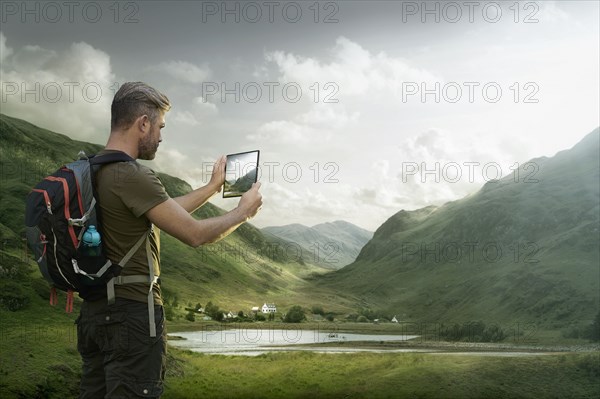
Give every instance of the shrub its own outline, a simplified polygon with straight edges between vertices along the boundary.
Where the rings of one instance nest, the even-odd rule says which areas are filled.
[[[358,317],[356,320],[357,322],[362,323],[367,323],[369,320],[363,315],[359,316]]]
[[[486,326],[482,321],[477,321],[475,322],[469,322],[462,324],[455,323],[455,324],[447,326],[441,325],[439,334],[441,338],[450,341],[483,342],[499,342],[506,338],[506,333],[497,325]]]
[[[189,311],[186,315],[186,320],[193,322],[195,321],[195,313],[193,311]]]
[[[223,319],[223,311],[216,305],[209,301],[206,305],[205,309],[205,313],[209,316],[214,320],[218,321],[222,321]]]
[[[305,319],[305,315],[303,310],[301,306],[295,305],[296,306],[292,306],[285,316],[284,321],[288,323],[299,323]]]

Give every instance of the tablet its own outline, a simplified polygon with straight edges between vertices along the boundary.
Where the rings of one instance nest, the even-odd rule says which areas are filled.
[[[223,191],[223,198],[239,197],[251,188],[252,184],[256,182],[258,177],[259,150],[243,152],[227,155],[225,169],[225,179]]]

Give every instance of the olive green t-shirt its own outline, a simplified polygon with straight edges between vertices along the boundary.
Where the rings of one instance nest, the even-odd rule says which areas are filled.
[[[96,176],[96,186],[102,219],[102,242],[108,257],[113,263],[118,263],[143,235],[148,233],[151,224],[145,215],[146,212],[169,198],[159,178],[153,170],[136,162],[118,162],[101,166]],[[146,252],[146,246],[144,242],[121,271],[121,276],[136,275],[149,275],[149,270]],[[147,302],[149,285],[142,283],[115,285],[115,296],[143,302]],[[160,230],[154,225],[150,239],[155,277],[160,275]],[[155,304],[162,304],[160,289],[157,283],[153,285]],[[97,155],[119,152],[115,150],[101,150]]]

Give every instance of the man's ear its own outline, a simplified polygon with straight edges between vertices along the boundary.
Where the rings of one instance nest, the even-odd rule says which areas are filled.
[[[143,132],[145,135],[150,129],[150,120],[148,116],[146,115],[142,115],[136,120],[136,124],[139,130]]]

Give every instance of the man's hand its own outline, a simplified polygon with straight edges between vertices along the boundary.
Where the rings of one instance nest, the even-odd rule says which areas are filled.
[[[213,169],[210,181],[207,185],[214,189],[216,192],[220,192],[225,180],[225,174],[226,156],[222,155],[215,163]]]
[[[260,209],[262,205],[262,195],[258,192],[261,185],[260,181],[252,184],[252,188],[243,194],[239,201],[237,209],[241,212],[245,219],[247,221],[256,215]]]
[[[146,214],[149,220],[160,229],[187,244],[194,247],[208,243],[215,242],[225,237],[233,231],[240,225],[255,216],[262,205],[262,196],[259,192],[261,183],[257,182],[252,185],[251,189],[242,195],[237,207],[233,210],[223,215],[206,219],[199,220],[195,219],[180,205],[174,199],[170,199],[150,209]]]

